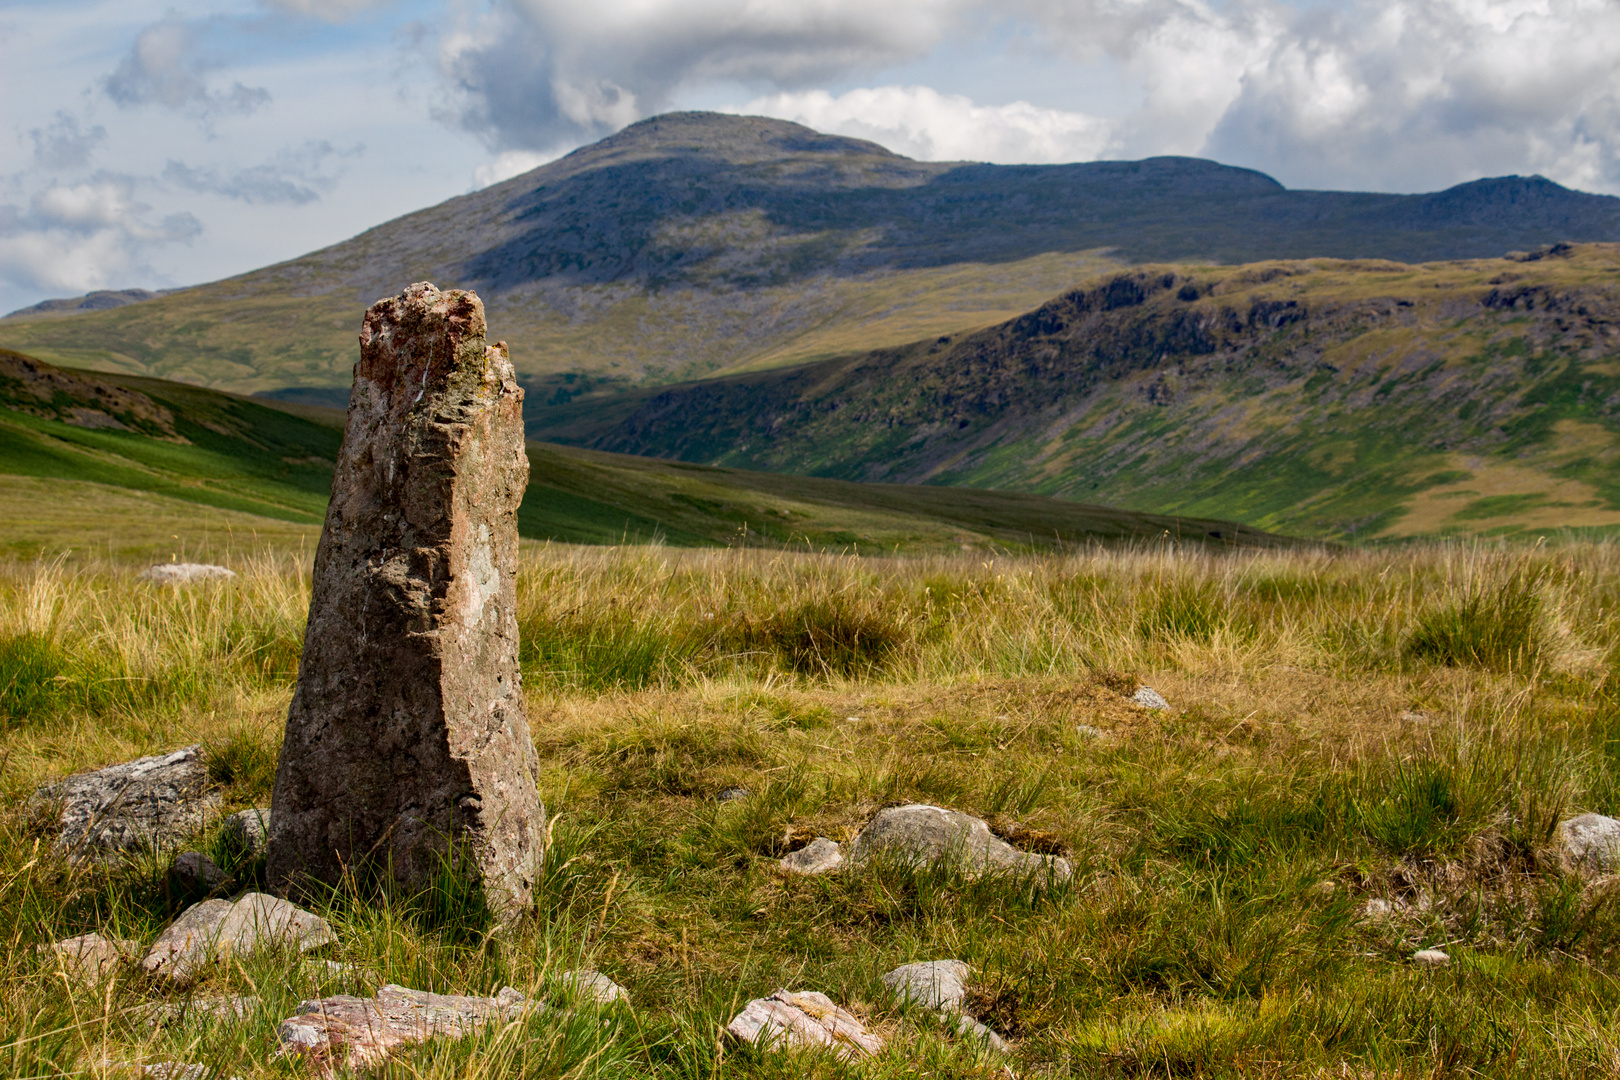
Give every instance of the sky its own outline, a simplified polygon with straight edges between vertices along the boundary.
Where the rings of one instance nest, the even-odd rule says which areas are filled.
[[[1540,174],[1580,190],[1620,195],[1620,0],[703,0],[0,0],[0,312],[97,288],[163,288],[216,280],[338,242],[383,221],[523,172],[647,116],[681,108],[769,115],[875,141],[917,159],[1039,163],[1189,154],[1259,169],[1291,187],[1427,192],[1484,176]]]

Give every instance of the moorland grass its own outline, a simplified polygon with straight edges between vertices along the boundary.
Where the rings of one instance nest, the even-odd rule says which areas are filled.
[[[518,584],[524,672],[552,835],[533,913],[503,925],[451,879],[419,895],[344,887],[319,901],[340,939],[319,957],[354,965],[339,973],[292,954],[259,955],[216,966],[194,990],[164,991],[127,972],[97,991],[73,984],[35,946],[88,929],[147,942],[185,904],[161,851],[109,870],[70,865],[53,852],[28,793],[56,776],[200,741],[227,811],[267,801],[309,593],[306,566],[266,555],[242,561],[236,581],[158,588],[114,563],[17,562],[0,569],[0,941],[0,1071],[16,1076],[113,1075],[130,1062],[196,1061],[240,1077],[296,1075],[299,1065],[273,1056],[275,1024],[317,993],[368,992],[388,981],[444,992],[492,993],[505,983],[566,1003],[562,971],[594,965],[630,988],[635,1008],[554,1010],[409,1052],[383,1071],[397,1077],[1285,1076],[1612,1075],[1619,1067],[1620,889],[1570,873],[1552,853],[1557,822],[1577,811],[1620,812],[1620,554],[1606,544],[1547,549],[1434,546],[1390,552],[1100,549],[1057,556],[880,559],[739,550],[528,548]],[[882,805],[931,801],[980,815],[1022,848],[1067,855],[1075,880],[967,879],[948,864],[785,878],[774,860],[819,834],[846,841]],[[778,987],[823,990],[891,1039],[885,1054],[861,1064],[726,1045],[716,1036],[743,1001]],[[973,965],[972,1011],[1015,1041],[1006,1060],[893,1003],[876,977],[901,962],[947,957]],[[245,887],[263,872],[210,827],[194,840]],[[254,994],[260,1003],[245,1020],[214,1018],[184,1003],[215,994]],[[1159,688],[1176,708],[1147,713],[1124,699],[1141,682]],[[1450,967],[1417,968],[1407,958],[1419,947],[1445,947]],[[167,1026],[140,1010],[155,1001],[183,1006]]]

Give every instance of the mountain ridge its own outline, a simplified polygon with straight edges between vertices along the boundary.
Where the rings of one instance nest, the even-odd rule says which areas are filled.
[[[1428,195],[1290,191],[1262,173],[1187,157],[1038,166],[917,162],[877,146],[776,120],[713,114],[670,114],[649,119],[520,176],[380,225],[339,244],[258,271],[108,310],[39,313],[0,320],[0,343],[66,365],[163,377],[244,393],[325,393],[335,401],[347,385],[354,333],[365,305],[415,279],[479,290],[527,385],[550,397],[570,374],[632,387],[800,362],[999,324],[1084,279],[1125,265],[1155,262],[1237,263],[1259,259],[1331,256],[1420,260],[1491,256],[1556,240],[1620,240],[1620,199],[1573,192],[1536,177],[1486,179]]]

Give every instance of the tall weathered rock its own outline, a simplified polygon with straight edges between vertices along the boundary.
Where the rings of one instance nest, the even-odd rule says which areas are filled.
[[[535,786],[536,759],[521,694],[515,609],[516,515],[528,477],[519,389],[503,342],[486,348],[484,308],[475,294],[418,283],[368,309],[332,495],[314,565],[313,593],[300,668],[275,782],[267,857],[268,880],[277,891],[297,890],[302,878],[335,884],[345,873],[388,874],[407,886],[424,884],[452,856],[462,872],[479,877],[493,906],[509,913],[527,904],[543,841],[544,812]]]

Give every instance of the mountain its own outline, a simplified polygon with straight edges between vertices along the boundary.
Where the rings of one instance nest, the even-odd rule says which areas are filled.
[[[67,371],[10,350],[0,350],[0,496],[8,510],[0,531],[0,549],[19,555],[86,547],[154,557],[219,550],[220,536],[265,536],[310,554],[324,514],[344,413],[316,406],[261,403],[220,392],[145,378]],[[1032,549],[1111,540],[1154,541],[1166,536],[1215,545],[1284,546],[1294,542],[1226,522],[1132,513],[1025,494],[853,483],[824,479],[775,476],[531,444],[531,480],[519,517],[520,533],[530,539],[602,544],[657,539],[676,545],[804,546],[875,552],[1005,548]]]
[[[651,119],[514,179],[386,223],[343,243],[263,270],[107,310],[32,311],[0,321],[0,343],[69,366],[163,377],[233,391],[342,403],[364,306],[416,279],[477,289],[537,403],[560,405],[578,396],[785,365],[968,332],[1008,320],[1101,271],[1150,262],[1222,264],[1317,257],[1428,260],[1489,257],[1554,241],[1620,241],[1620,199],[1572,192],[1539,177],[1489,178],[1427,196],[1290,190],[1258,172],[1185,157],[1036,167],[916,162],[874,145],[764,118],[681,112]]]
[[[1317,259],[1228,267],[1146,266],[1104,277],[990,329],[807,364],[535,409],[531,435],[607,450],[856,480],[982,486],[1093,500],[1133,509],[1228,518],[1297,535],[1350,538],[1620,529],[1620,245],[1557,245],[1509,258],[1421,264]]]

